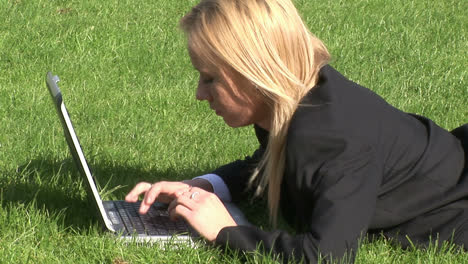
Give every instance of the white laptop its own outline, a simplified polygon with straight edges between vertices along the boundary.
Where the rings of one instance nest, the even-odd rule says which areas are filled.
[[[167,205],[155,202],[147,214],[141,215],[138,213],[139,203],[128,203],[122,200],[112,201],[102,201],[94,180],[88,165],[64,103],[61,92],[57,84],[59,78],[48,71],[46,78],[46,82],[54,103],[63,127],[66,140],[74,160],[77,166],[85,184],[88,198],[95,206],[91,207],[97,209],[97,213],[104,228],[122,238],[139,242],[159,242],[164,243],[171,241],[176,243],[187,242],[193,245],[193,239],[200,236],[183,220],[173,221],[169,218],[167,211]]]

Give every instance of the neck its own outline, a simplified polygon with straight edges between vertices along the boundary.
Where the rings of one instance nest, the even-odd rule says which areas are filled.
[[[258,122],[255,123],[256,125],[267,131],[271,131],[270,130],[271,123],[269,119],[267,120],[265,120]]]

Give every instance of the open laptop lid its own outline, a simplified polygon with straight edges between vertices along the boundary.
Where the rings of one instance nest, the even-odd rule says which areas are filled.
[[[76,165],[78,168],[86,186],[87,194],[89,199],[93,200],[101,215],[101,219],[107,228],[108,229],[115,232],[110,220],[107,216],[100,196],[93,177],[88,166],[79,142],[70,119],[63,100],[61,92],[57,84],[59,80],[58,76],[53,76],[51,72],[48,72],[46,79],[47,86],[54,102],[57,112],[62,124],[66,140]]]

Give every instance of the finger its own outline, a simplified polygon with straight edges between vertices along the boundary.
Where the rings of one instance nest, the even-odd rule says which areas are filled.
[[[178,205],[177,200],[178,199],[174,199],[169,205],[167,209],[168,212],[171,220],[175,221],[178,220],[178,217],[175,215],[174,208]]]
[[[175,198],[179,198],[178,197],[188,193],[191,191],[192,187],[189,185],[188,186],[180,189],[175,192],[174,193]]]
[[[193,209],[195,208],[196,204],[194,201],[190,201],[190,197],[189,199],[190,193],[185,193],[184,195],[177,198],[172,201],[169,205],[167,210],[170,212],[171,211],[178,205],[181,204],[188,208],[192,210]]]
[[[191,186],[184,183],[178,182],[173,182],[161,181],[152,185],[151,189],[147,191],[145,195],[144,202],[147,204],[151,204],[157,201],[168,203],[179,196],[186,192],[190,190]]]
[[[148,211],[151,206],[157,199],[161,198],[161,201],[166,202],[166,203],[171,201],[178,196],[173,193],[177,192],[174,190],[180,189],[180,182],[172,182],[162,181],[153,184],[150,189],[146,192],[144,197],[140,206],[140,214],[144,214]],[[181,185],[184,186],[183,190],[187,190],[190,186],[185,183]]]
[[[150,189],[146,192],[144,197],[141,203],[140,208],[139,210],[140,214],[146,214],[149,209],[161,192],[162,187],[164,183],[160,183],[162,182],[154,184],[153,184]]]
[[[205,197],[210,194],[210,193],[206,191],[203,189],[196,187],[192,187],[189,193],[184,193],[183,196],[187,197],[195,201],[199,201],[203,200],[202,197]]]
[[[170,212],[177,206],[177,199],[174,199],[174,200],[170,202],[168,206],[167,211]]]
[[[177,203],[178,204],[182,205],[192,210],[196,209],[198,206],[197,202],[194,200],[190,198],[191,194],[192,193],[188,193],[176,199]]]
[[[184,218],[190,225],[193,218],[192,215],[193,214],[192,210],[191,210],[185,206],[180,204],[178,204],[170,211],[169,212],[170,217],[172,220],[176,220],[180,217]]]
[[[151,186],[151,184],[147,182],[140,182],[126,195],[125,200],[125,201],[130,202],[134,202],[138,201],[138,197],[143,193],[147,192],[148,190]]]
[[[202,193],[207,192],[207,191],[198,187],[191,187],[190,191],[193,192],[197,192]]]
[[[150,205],[154,203],[154,202],[161,192],[161,190],[164,184],[163,182],[159,182],[152,185],[150,189],[146,192],[144,198],[142,202],[143,203]]]

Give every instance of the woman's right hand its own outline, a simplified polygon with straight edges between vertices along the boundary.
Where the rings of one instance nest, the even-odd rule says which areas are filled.
[[[141,182],[136,185],[125,197],[125,201],[130,202],[137,202],[141,194],[144,194],[144,197],[141,203],[139,210],[140,214],[145,214],[149,209],[154,202],[170,203],[176,198],[183,193],[189,191],[191,187],[199,187],[208,191],[213,191],[211,184],[207,180],[201,179],[196,179],[192,180],[188,180],[183,182],[173,182],[165,181],[157,182],[153,184],[146,182]]]

